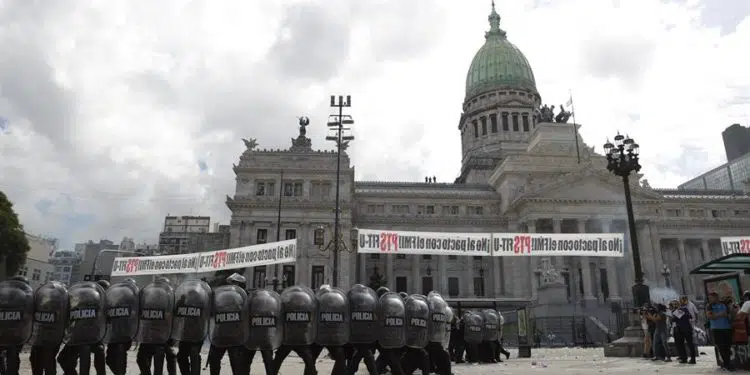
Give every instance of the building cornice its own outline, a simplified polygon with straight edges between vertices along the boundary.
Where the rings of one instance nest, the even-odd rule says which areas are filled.
[[[388,227],[390,228],[402,226],[410,230],[414,230],[414,225],[440,226],[443,227],[477,227],[496,228],[501,232],[501,227],[505,228],[509,223],[508,219],[501,217],[445,217],[437,216],[433,217],[427,216],[383,216],[381,217],[358,217],[353,220],[359,226],[364,226],[371,225],[381,227]]]

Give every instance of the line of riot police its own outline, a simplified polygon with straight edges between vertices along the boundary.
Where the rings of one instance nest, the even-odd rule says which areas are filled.
[[[388,366],[393,375],[412,374],[418,367],[424,374],[451,375],[451,357],[448,346],[465,347],[469,358],[492,362],[498,355],[501,316],[494,310],[466,313],[461,320],[436,291],[426,296],[399,294],[380,287],[377,292],[363,285],[356,284],[347,292],[324,285],[316,292],[305,286],[297,285],[286,288],[280,293],[263,289],[247,291],[245,277],[233,273],[222,285],[212,288],[202,280],[186,280],[175,289],[164,276],[141,288],[131,279],[110,285],[107,281],[77,283],[68,288],[57,282],[50,282],[33,291],[25,279],[17,277],[0,283],[0,344],[6,353],[5,375],[18,375],[20,350],[26,343],[31,346],[30,358],[33,375],[56,374],[55,357],[66,375],[89,375],[91,353],[97,375],[106,375],[106,365],[114,375],[126,375],[127,353],[134,341],[139,343],[136,362],[142,375],[162,375],[165,362],[168,374],[199,375],[201,368],[201,348],[208,337],[210,344],[207,362],[211,375],[219,375],[223,355],[228,355],[232,373],[236,375],[248,375],[254,355],[260,350],[266,374],[277,375],[286,356],[294,351],[305,363],[304,375],[316,375],[315,362],[325,347],[334,363],[331,375],[350,375],[355,373],[363,359],[370,375],[382,374]],[[172,349],[176,342],[178,349],[176,355]]]

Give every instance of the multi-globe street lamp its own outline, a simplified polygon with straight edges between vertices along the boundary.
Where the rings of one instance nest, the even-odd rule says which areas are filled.
[[[641,168],[639,161],[639,146],[632,138],[624,136],[618,133],[614,138],[614,144],[608,141],[604,145],[607,161],[607,169],[614,174],[621,177],[623,182],[628,224],[634,267],[635,281],[632,290],[635,306],[639,307],[650,301],[650,294],[648,286],[644,284],[644,276],[641,262],[635,221],[632,203],[632,199],[630,187],[630,178],[631,173],[638,173]]]

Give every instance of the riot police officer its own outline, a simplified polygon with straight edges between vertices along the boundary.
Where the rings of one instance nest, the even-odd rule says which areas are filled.
[[[375,291],[365,285],[359,284],[354,284],[347,294],[349,302],[350,314],[350,337],[349,341],[350,345],[348,349],[347,356],[349,363],[347,369],[347,374],[352,375],[357,372],[360,363],[363,359],[370,375],[379,375],[375,363],[374,352],[377,347],[378,332],[377,309],[378,297]]]
[[[153,361],[153,375],[162,375],[165,359],[169,375],[175,375],[176,371],[175,355],[171,348],[172,344],[171,336],[174,301],[174,292],[166,277],[157,277],[154,282],[146,286],[140,291],[139,316],[139,328],[137,340],[140,344],[137,353],[137,363],[142,375],[150,375]]]
[[[449,353],[447,351],[451,336],[451,327],[450,323],[453,319],[453,312],[441,295],[433,291],[429,293],[427,297],[430,306],[431,318],[430,337],[426,349],[429,355],[432,370],[440,375],[451,375],[451,361]]]
[[[305,363],[304,375],[313,375],[317,374],[311,348],[316,336],[316,325],[317,305],[314,293],[307,287],[297,285],[286,288],[281,295],[284,328],[282,345],[277,350],[273,362],[274,370],[277,374],[284,360],[293,350]]]
[[[347,295],[342,291],[328,286],[326,287],[321,287],[316,296],[318,311],[316,315],[317,323],[317,333],[315,337],[315,341],[311,349],[313,359],[316,360],[324,347],[328,350],[330,356],[335,362],[331,374],[334,375],[346,375],[346,355],[344,349],[349,340],[349,305]]]
[[[125,375],[127,371],[127,354],[137,333],[138,325],[138,309],[139,289],[133,279],[127,279],[124,281],[110,286],[107,290],[107,317],[108,321],[107,340],[107,347],[105,361],[114,375]]]
[[[431,369],[429,354],[425,349],[430,341],[431,319],[431,310],[427,298],[423,295],[415,294],[406,297],[404,301],[406,310],[405,329],[406,338],[404,348],[404,353],[401,359],[401,366],[404,374],[412,374],[418,367],[423,374],[429,374]]]
[[[176,356],[178,366],[182,375],[199,375],[201,358],[200,351],[208,331],[208,320],[210,313],[211,290],[207,283],[201,280],[185,280],[175,291],[176,298],[171,335],[172,340],[178,342],[178,352]]]
[[[65,334],[68,306],[68,295],[65,286],[58,282],[54,281],[42,285],[36,292],[34,298],[34,333],[30,342],[31,346],[30,361],[33,375],[56,375],[56,366],[55,357],[59,349]]]
[[[96,354],[106,333],[106,316],[105,312],[106,300],[105,290],[99,283],[84,281],[72,285],[68,292],[69,299],[68,310],[68,331],[65,345],[58,355],[57,360],[66,375],[76,373],[76,363],[79,367],[79,373],[83,375],[89,375],[92,348]],[[102,351],[95,358],[95,367],[98,375],[107,375]]]
[[[208,355],[207,364],[210,368],[210,375],[219,375],[223,356],[228,352],[232,373],[237,375],[244,374],[249,374],[249,367],[252,360],[244,345],[248,339],[250,328],[248,322],[248,298],[246,289],[246,278],[238,273],[234,273],[225,279],[225,284],[214,288],[211,314],[215,322],[209,335],[211,344]]]
[[[20,366],[20,353],[24,343],[28,340],[31,333],[33,308],[34,303],[33,290],[29,285],[28,280],[22,276],[15,276],[0,284],[0,307],[4,312],[0,324],[0,352],[5,352],[5,364],[0,363],[6,375],[18,375]]]

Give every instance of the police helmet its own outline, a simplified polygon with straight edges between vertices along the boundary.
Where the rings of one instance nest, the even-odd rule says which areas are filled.
[[[110,283],[106,280],[105,280],[101,279],[103,280],[99,280],[95,282],[102,287],[102,288],[106,290],[110,287]]]
[[[18,281],[24,283],[28,285],[29,283],[28,279],[25,276],[17,275],[12,277],[8,280]]]

